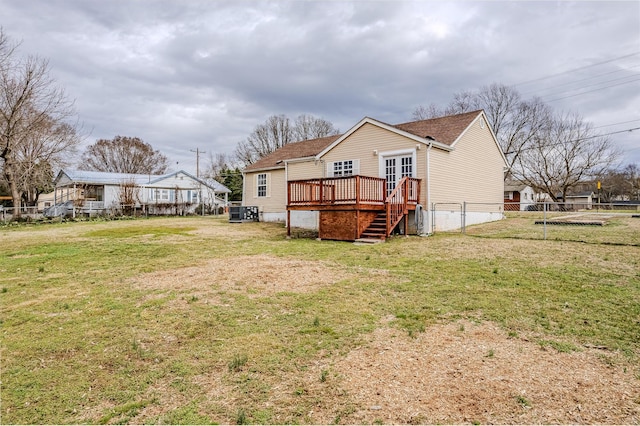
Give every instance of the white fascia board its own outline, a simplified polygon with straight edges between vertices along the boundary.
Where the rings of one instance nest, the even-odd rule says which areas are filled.
[[[365,124],[371,124],[397,134],[408,138],[425,145],[433,144],[432,146],[448,151],[452,151],[454,148],[432,139],[423,138],[399,129],[369,117],[365,117],[348,131],[322,151],[314,157],[318,160],[336,146],[356,131]]]
[[[242,172],[243,176],[246,174],[251,173],[255,173],[267,171],[278,170],[284,169],[285,168],[284,163],[284,161],[282,166],[275,166],[265,167],[257,169],[247,171],[243,170]]]
[[[308,156],[310,157],[292,158],[294,159],[283,160],[283,163],[286,164],[293,163],[297,163],[313,161],[316,159],[316,156]]]
[[[458,142],[465,134],[480,118],[484,119],[486,125],[490,132],[495,145],[499,152],[501,156],[504,163],[505,168],[508,168],[508,163],[502,149],[499,144],[496,136],[493,130],[490,126],[484,111],[480,111],[478,115],[456,139],[452,144],[451,147],[455,149],[455,146]]]

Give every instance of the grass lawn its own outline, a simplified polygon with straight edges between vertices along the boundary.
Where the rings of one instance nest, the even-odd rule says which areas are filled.
[[[628,383],[631,395],[610,422],[640,422],[640,246],[501,238],[495,224],[483,225],[493,238],[440,234],[427,238],[394,238],[383,244],[365,246],[303,238],[287,240],[282,225],[260,223],[230,224],[224,218],[194,217],[70,223],[0,228],[0,309],[2,325],[2,357],[1,422],[26,424],[113,423],[397,423],[409,421],[360,398],[349,385],[349,369],[345,367],[359,350],[370,349],[377,335],[410,351],[438,330],[460,337],[461,345],[484,326],[494,325],[516,351],[503,359],[502,345],[483,349],[478,362],[512,362],[529,357],[585,363],[569,356],[590,356]],[[461,406],[412,417],[416,422],[573,423],[583,420],[608,424],[608,417],[572,417],[548,414],[527,395],[508,390],[503,397],[514,406],[496,404],[495,411],[457,417]],[[442,339],[425,346],[418,354],[435,355],[434,346]],[[536,417],[512,417],[519,412]]]

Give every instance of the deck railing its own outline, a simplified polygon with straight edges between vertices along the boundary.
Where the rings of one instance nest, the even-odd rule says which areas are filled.
[[[385,191],[385,179],[374,177],[362,176],[356,175],[356,176],[325,178],[291,181],[288,182],[288,205],[293,206],[302,206],[348,204],[384,204],[386,196]]]
[[[389,236],[391,232],[405,215],[408,213],[408,204],[418,204],[420,191],[420,180],[414,178],[404,177],[391,193],[385,200],[387,225],[386,228],[386,235]],[[405,229],[407,224],[405,220]]]

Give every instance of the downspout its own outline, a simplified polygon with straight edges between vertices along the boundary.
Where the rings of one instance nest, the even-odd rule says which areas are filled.
[[[246,201],[245,203],[246,197],[246,184],[247,186],[246,178],[246,174],[243,170],[242,175],[243,183],[241,206],[246,206]]]
[[[285,167],[285,183],[284,181],[285,188],[285,197],[286,218],[287,234],[287,238],[290,238],[291,234],[291,222],[290,211],[288,206],[290,198],[289,199],[288,170],[288,163],[285,159],[284,163]]]
[[[426,154],[427,170],[426,169],[427,175],[427,207],[426,205],[427,217],[426,221],[427,227],[427,235],[431,235],[433,230],[431,206],[432,205],[431,198],[431,190],[430,167],[430,153],[432,146],[432,142],[429,142]]]

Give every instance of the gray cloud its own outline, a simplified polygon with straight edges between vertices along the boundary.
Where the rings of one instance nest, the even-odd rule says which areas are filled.
[[[604,61],[640,51],[640,2],[544,2],[327,1],[194,1],[144,0],[140,1],[48,0],[22,1],[0,0],[0,24],[11,37],[23,41],[22,52],[49,57],[53,74],[76,102],[80,117],[93,131],[87,143],[117,135],[139,136],[187,169],[196,169],[192,149],[231,153],[235,145],[270,115],[310,113],[328,119],[344,132],[365,115],[389,122],[407,121],[416,106],[433,103],[445,106],[456,92],[475,89],[493,82],[512,84],[526,96],[541,96],[558,109],[577,111],[598,126],[640,119],[640,82],[628,82],[640,73],[640,54],[595,66]],[[638,132],[615,136],[617,142],[628,151],[628,161],[640,162]],[[600,128],[603,132],[640,126],[637,122]],[[614,83],[599,83],[618,77],[620,85],[601,89]],[[573,96],[578,88],[592,93]]]

